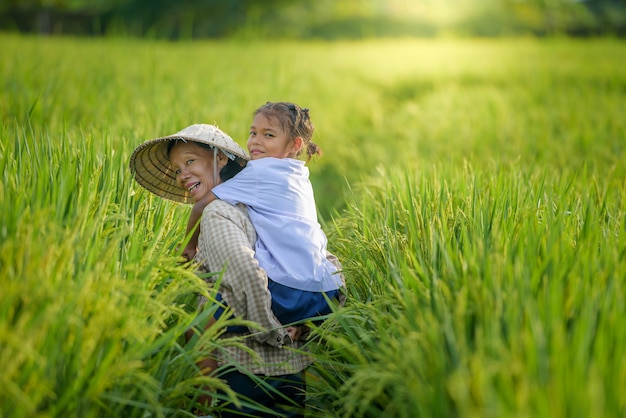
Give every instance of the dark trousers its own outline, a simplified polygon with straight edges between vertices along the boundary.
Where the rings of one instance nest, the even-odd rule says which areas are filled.
[[[226,411],[221,412],[222,418],[247,416],[252,417],[275,417],[298,418],[304,417],[306,382],[305,384],[304,372],[288,375],[278,376],[258,377],[264,379],[264,385],[241,373],[234,371],[221,376],[236,393],[273,411],[273,413],[262,411],[246,406],[238,410],[235,405],[229,404]]]

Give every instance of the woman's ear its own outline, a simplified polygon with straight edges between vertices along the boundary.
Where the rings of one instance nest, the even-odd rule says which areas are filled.
[[[217,165],[219,170],[221,170],[226,165],[228,161],[228,157],[223,153],[221,152],[217,152]]]

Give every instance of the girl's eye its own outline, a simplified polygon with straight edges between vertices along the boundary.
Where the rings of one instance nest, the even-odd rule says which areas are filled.
[[[187,159],[186,164],[189,165],[195,161],[192,159],[188,160]]]
[[[176,170],[175,171],[175,175],[178,175],[182,172],[180,171],[182,170],[178,169]]]

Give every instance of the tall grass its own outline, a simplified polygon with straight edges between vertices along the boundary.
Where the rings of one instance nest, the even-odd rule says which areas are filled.
[[[200,320],[190,307],[194,292],[206,292],[202,281],[187,269],[179,267],[167,245],[178,239],[172,216],[165,205],[151,206],[151,198],[142,195],[141,204],[131,187],[125,160],[92,144],[89,138],[64,135],[54,142],[48,139],[45,132],[28,128],[14,133],[15,149],[2,153],[1,165],[6,178],[2,195],[2,234],[0,274],[3,280],[0,310],[2,317],[0,324],[0,356],[3,366],[0,396],[1,416],[144,416],[144,410],[158,416],[169,415],[178,408],[190,409],[188,398],[194,394],[195,362],[202,351],[184,346],[180,337],[186,328]]]
[[[243,145],[253,109],[268,100],[291,100],[310,108],[318,141],[326,155],[309,164],[330,249],[341,257],[349,284],[350,304],[316,332],[322,337],[309,378],[310,414],[324,416],[624,416],[626,409],[620,391],[625,386],[624,277],[625,120],[621,110],[625,85],[623,44],[615,40],[577,41],[379,41],[344,43],[267,43],[207,42],[171,43],[118,39],[36,38],[0,35],[0,168],[0,365],[0,416],[188,416],[203,383],[212,391],[221,387],[219,380],[199,380],[195,361],[221,344],[212,333],[191,344],[184,344],[183,330],[206,319],[191,307],[196,292],[206,292],[202,280],[177,261],[177,247],[182,242],[187,208],[152,197],[132,180],[127,166],[131,150],[141,142],[198,122],[217,123]]]
[[[321,416],[580,416],[622,416],[626,411],[621,389],[626,386],[626,326],[622,320],[626,305],[625,182],[612,189],[583,169],[555,176],[542,170],[526,175],[513,166],[505,170],[493,165],[477,168],[469,166],[462,171],[443,169],[387,173],[386,182],[371,185],[354,199],[340,220],[333,241],[344,255],[352,302],[329,330],[320,331],[325,342],[311,381]]]

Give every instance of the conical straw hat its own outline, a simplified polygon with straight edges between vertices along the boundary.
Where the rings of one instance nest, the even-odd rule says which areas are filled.
[[[191,202],[188,191],[179,187],[176,182],[175,170],[169,160],[168,153],[168,143],[173,140],[190,141],[205,144],[224,153],[228,158],[237,162],[243,166],[250,158],[245,150],[235,142],[232,138],[215,126],[207,124],[193,124],[174,134],[150,140],[143,143],[134,150],[130,158],[129,167],[137,182],[147,190],[161,197],[178,202],[187,203]]]

